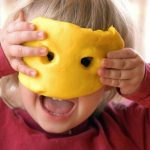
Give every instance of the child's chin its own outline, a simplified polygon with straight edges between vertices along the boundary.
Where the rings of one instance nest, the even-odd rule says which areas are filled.
[[[71,125],[73,124],[68,121],[64,122],[60,122],[62,123],[56,122],[51,122],[47,124],[43,123],[45,124],[41,123],[40,125],[43,130],[48,133],[55,134],[65,134],[69,132],[67,131],[69,131],[73,128],[75,127]]]

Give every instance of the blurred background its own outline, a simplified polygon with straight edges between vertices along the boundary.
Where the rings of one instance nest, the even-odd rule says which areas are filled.
[[[135,22],[138,28],[137,27],[138,31],[136,32],[139,32],[139,36],[136,45],[137,43],[137,51],[144,57],[147,62],[150,62],[150,0],[128,0],[130,9],[133,19]]]
[[[137,42],[137,50],[144,58],[147,62],[150,62],[150,0],[125,0],[126,2],[128,1],[130,10],[133,18],[138,28],[137,27],[138,32],[137,30],[139,36]],[[11,2],[13,0],[0,0],[0,27],[2,26],[3,18],[7,15],[2,13],[2,9],[6,9],[3,6],[3,1],[9,1]]]

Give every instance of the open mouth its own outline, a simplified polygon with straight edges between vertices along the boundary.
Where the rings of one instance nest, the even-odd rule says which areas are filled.
[[[51,115],[57,117],[61,117],[70,115],[74,110],[77,104],[77,98],[72,99],[68,100],[62,100],[55,98],[50,97],[40,96],[40,99],[42,106],[46,112],[47,112]]]

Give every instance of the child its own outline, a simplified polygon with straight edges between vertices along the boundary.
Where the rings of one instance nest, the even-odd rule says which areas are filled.
[[[150,68],[148,64],[145,64],[141,57],[132,50],[133,46],[133,34],[132,29],[128,20],[127,15],[117,1],[107,0],[87,0],[83,1],[79,0],[38,0],[34,1],[26,1],[27,3],[16,2],[17,10],[14,8],[18,13],[21,8],[24,11],[26,16],[21,12],[17,20],[12,22],[8,21],[7,24],[9,24],[3,32],[1,44],[5,57],[1,49],[0,56],[0,76],[11,74],[15,72],[15,74],[1,78],[1,92],[3,99],[0,103],[0,146],[1,150],[8,150],[12,149],[17,150],[46,150],[50,149],[55,150],[59,149],[74,150],[78,149],[87,150],[139,150],[146,150],[150,149],[150,100],[148,87],[150,82]],[[35,76],[36,72],[24,64],[21,58],[27,56],[40,55],[44,56],[48,53],[46,49],[38,48],[32,48],[18,45],[25,42],[45,38],[43,31],[34,31],[35,27],[30,23],[25,22],[31,20],[38,16],[44,16],[50,18],[71,22],[84,27],[89,27],[95,29],[106,29],[112,25],[120,32],[125,42],[125,46],[131,48],[125,48],[119,51],[108,53],[107,57],[103,61],[103,65],[98,71],[102,83],[107,86],[94,93],[86,96],[76,98],[69,101],[62,101],[58,103],[55,101],[58,105],[56,106],[57,110],[53,110],[53,116],[46,113],[43,107],[48,99],[46,96],[44,99],[44,105],[41,101],[40,96],[32,92],[19,83],[17,79],[17,74],[14,70],[22,72],[29,75]],[[95,114],[94,112],[102,111],[102,106],[111,99],[115,88],[119,91],[117,92],[135,101],[117,105],[109,101],[103,112]],[[70,114],[64,119],[60,110],[62,105],[66,108],[72,101],[74,108]],[[5,103],[12,108],[8,108]]]

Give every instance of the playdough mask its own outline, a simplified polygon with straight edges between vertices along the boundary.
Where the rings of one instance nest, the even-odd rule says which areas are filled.
[[[121,37],[114,27],[110,27],[107,31],[98,30],[94,31],[92,29],[82,28],[76,25],[70,23],[58,21],[50,19],[40,17],[33,20],[32,22],[36,25],[37,29],[46,32],[47,38],[43,40],[38,41],[34,41],[25,43],[25,45],[33,47],[44,47],[48,48],[49,52],[47,56],[39,57],[25,57],[24,60],[27,65],[37,70],[38,74],[36,77],[30,77],[19,72],[19,79],[22,84],[26,87],[32,91],[37,93],[41,95],[63,99],[68,99],[87,95],[95,92],[102,87],[102,85],[97,74],[98,69],[100,66],[102,58],[106,57],[107,52],[116,50],[120,49],[124,47],[124,43]]]

